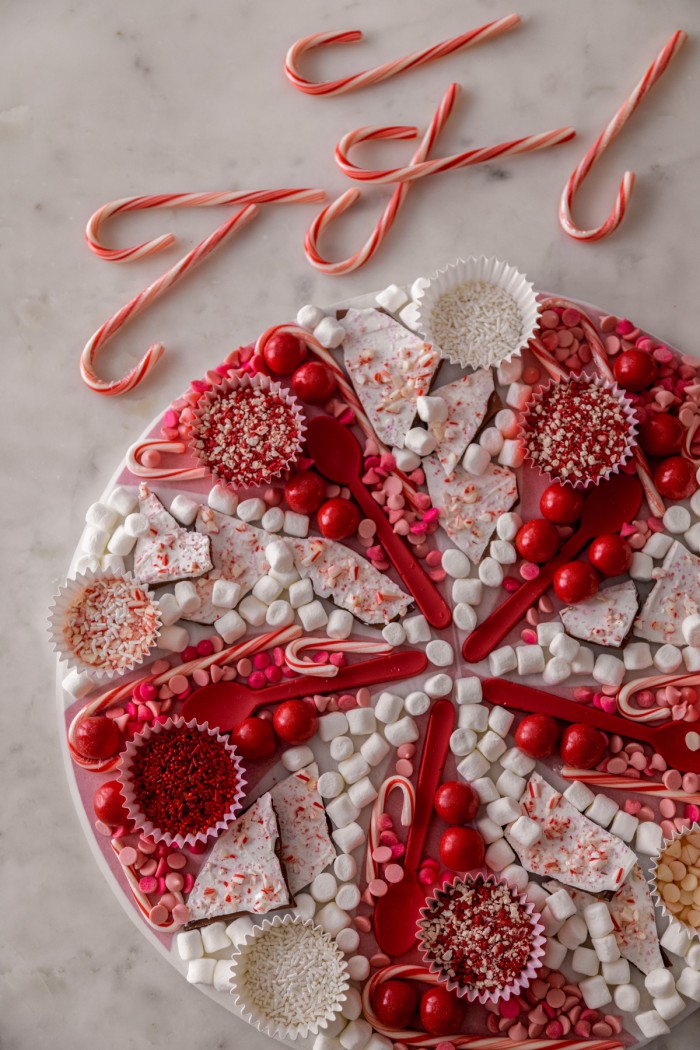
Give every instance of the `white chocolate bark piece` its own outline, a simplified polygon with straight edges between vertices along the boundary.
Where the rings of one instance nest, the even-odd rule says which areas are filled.
[[[209,538],[191,532],[179,525],[175,519],[165,508],[156,495],[150,492],[147,485],[141,484],[139,492],[139,512],[148,518],[149,532],[137,540],[134,552],[134,575],[140,583],[158,585],[201,576],[212,568]]]
[[[216,579],[223,579],[235,582],[241,587],[241,597],[248,593],[258,580],[266,573],[269,566],[265,556],[265,546],[273,537],[268,533],[236,518],[224,515],[208,507],[201,507],[195,525],[197,532],[210,537],[213,568],[207,575],[196,580],[194,584],[201,601],[199,608],[190,615],[186,615],[182,618],[205,624],[211,624],[224,614],[225,610],[213,604],[212,595]]]
[[[526,815],[541,824],[543,837],[531,847],[523,847],[506,832],[506,837],[528,871],[544,877],[555,878],[565,885],[597,893],[618,889],[626,878],[636,861],[635,853],[619,839],[592,822],[574,807],[539,774],[535,772],[530,777],[522,802]]]
[[[305,887],[335,859],[336,853],[329,836],[325,808],[317,788],[319,771],[317,764],[313,763],[288,777],[273,787],[270,792],[278,819],[282,848],[282,859],[284,863],[290,892],[294,895]]]
[[[664,966],[661,954],[655,918],[654,908],[649,886],[639,865],[635,864],[622,887],[608,903],[610,912],[615,928],[614,932],[621,955],[638,968],[642,973],[647,974]]]
[[[657,581],[647,598],[635,622],[634,629],[635,635],[652,642],[669,643],[679,646],[684,644],[681,626],[686,617],[700,613],[700,559],[693,555],[679,542],[675,541],[666,556],[658,573]]]
[[[322,538],[313,537],[308,539],[292,539],[291,543],[297,569],[301,576],[310,579],[315,593],[322,597],[331,599],[336,606],[349,612],[366,624],[384,624],[406,613],[413,600],[411,596],[403,592],[391,579],[380,572],[365,558],[339,543]]]
[[[279,835],[278,825],[270,794],[266,792],[238,818],[217,841],[198,875],[187,901],[190,912],[190,922],[198,923],[212,921],[219,917],[242,913],[261,914],[290,905],[290,896],[276,851],[276,846]]]
[[[433,390],[433,394],[443,399],[447,405],[447,420],[428,423],[428,431],[437,439],[436,455],[446,475],[450,475],[458,464],[464,452],[484,420],[487,411],[489,399],[494,390],[493,375],[491,369],[480,369],[471,374],[463,376],[451,383]]]
[[[440,524],[454,544],[466,554],[474,564],[478,564],[495,528],[498,518],[512,507],[519,496],[515,476],[507,467],[490,464],[482,475],[471,475],[458,466],[450,476],[446,476],[436,456],[431,456],[422,461],[432,505],[438,509]]]
[[[639,606],[639,599],[635,584],[630,580],[601,590],[591,598],[572,606],[566,606],[560,612],[560,617],[568,634],[583,641],[604,646],[619,648],[629,635]]]
[[[417,398],[428,393],[432,379],[440,361],[439,354],[428,344],[387,315],[372,309],[349,309],[341,321],[346,332],[343,342],[344,363],[359,399],[378,437],[387,445],[403,448],[404,440],[416,414]]]

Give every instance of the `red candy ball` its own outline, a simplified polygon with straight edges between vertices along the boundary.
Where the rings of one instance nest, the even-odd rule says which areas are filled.
[[[295,395],[303,401],[310,404],[322,404],[330,399],[336,388],[336,379],[332,371],[323,363],[316,361],[309,361],[296,370],[292,378],[292,388]]]
[[[105,824],[111,827],[116,827],[129,824],[129,815],[125,807],[125,802],[121,792],[122,787],[119,781],[113,780],[105,783],[96,790],[93,801],[93,806],[96,817]]]
[[[570,487],[554,482],[547,487],[542,494],[540,501],[540,511],[544,518],[557,525],[569,525],[574,523],[580,518],[584,504],[584,497],[581,492]]]
[[[654,473],[654,482],[661,495],[673,500],[681,500],[690,497],[697,490],[696,469],[690,461],[681,456],[675,456],[661,462]]]
[[[302,364],[306,357],[306,348],[303,342],[298,338],[289,333],[281,332],[272,336],[264,347],[263,356],[268,369],[276,375],[289,375]]]
[[[678,418],[667,413],[657,413],[650,416],[645,422],[640,425],[638,439],[642,449],[650,455],[656,457],[673,455],[681,449],[684,432],[683,426]]]
[[[357,531],[360,521],[360,513],[356,505],[349,500],[341,497],[337,497],[326,501],[319,509],[317,513],[317,518],[319,529],[324,537],[333,540],[342,540],[354,535]]]
[[[241,757],[248,760],[257,761],[270,757],[275,751],[278,744],[270,721],[257,717],[250,717],[233,728],[230,735],[230,741],[236,748]]]
[[[285,499],[291,510],[297,513],[309,515],[316,511],[326,497],[326,484],[322,477],[311,470],[302,470],[290,475],[284,486]]]
[[[522,526],[515,539],[515,545],[520,555],[528,561],[540,564],[551,560],[558,551],[560,543],[558,532],[554,524],[546,519],[533,519]]]
[[[553,582],[554,591],[558,598],[566,604],[575,604],[595,595],[598,590],[598,577],[592,565],[578,560],[564,565],[556,571]]]
[[[439,846],[439,853],[442,864],[449,870],[461,872],[472,870],[481,866],[484,860],[485,850],[484,840],[477,830],[469,827],[455,826],[446,829],[441,838]]]
[[[434,798],[434,807],[438,816],[447,823],[455,825],[463,824],[475,817],[480,804],[479,798],[474,788],[470,784],[460,781],[447,781],[437,788]]]
[[[408,984],[401,980],[389,980],[378,987],[372,999],[372,1008],[380,1022],[388,1027],[400,1030],[408,1027],[412,1019],[416,1009],[418,998],[416,991]]]
[[[296,745],[304,743],[316,733],[318,726],[318,716],[311,705],[302,700],[290,700],[282,703],[276,708],[273,718],[274,729],[280,739],[289,744]]]
[[[456,994],[441,986],[437,986],[423,993],[420,1004],[420,1020],[422,1028],[432,1036],[443,1036],[457,1032],[461,1026],[463,1015],[463,1006]]]
[[[560,745],[560,756],[567,765],[582,769],[590,769],[596,766],[602,757],[606,747],[605,737],[598,729],[589,725],[576,723],[566,727],[562,735]]]
[[[554,718],[546,714],[537,713],[526,716],[520,723],[515,732],[514,736],[517,747],[528,756],[535,759],[544,758],[554,753],[559,736],[559,727]]]
[[[639,392],[652,386],[658,375],[658,364],[652,355],[645,351],[637,349],[624,350],[616,359],[613,370],[615,379],[622,388],[634,392]]]
[[[119,748],[121,737],[119,729],[114,720],[103,716],[87,716],[80,721],[75,732],[75,747],[81,756],[94,760],[105,759],[113,756]]]
[[[605,534],[594,539],[589,549],[589,559],[594,568],[605,577],[613,577],[618,576],[626,572],[630,565],[632,557],[632,550],[628,542],[617,534]]]

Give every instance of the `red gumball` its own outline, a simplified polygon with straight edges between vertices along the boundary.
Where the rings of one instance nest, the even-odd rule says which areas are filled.
[[[559,749],[562,760],[569,766],[582,769],[590,769],[596,766],[604,754],[606,746],[606,740],[602,733],[596,728],[589,725],[576,723],[566,727],[562,735]]]
[[[302,514],[309,515],[316,511],[326,497],[326,484],[319,474],[309,470],[302,470],[290,475],[284,486],[285,500],[292,511]]]
[[[462,781],[447,781],[440,785],[434,795],[434,807],[438,816],[447,823],[454,825],[463,824],[471,820],[476,816],[480,803],[479,797],[471,785]]]
[[[399,1030],[404,1029],[408,1027],[414,1015],[418,1000],[417,994],[413,987],[401,980],[388,980],[377,988],[372,999],[372,1008],[379,1021],[385,1026]]]
[[[558,598],[566,604],[575,604],[595,595],[598,590],[598,577],[592,565],[579,561],[573,561],[565,564],[556,571],[553,582],[554,591]]]
[[[648,389],[656,381],[658,374],[658,365],[654,357],[646,351],[635,349],[631,349],[622,352],[616,359],[613,370],[616,382],[624,389],[634,392],[638,392]]]
[[[680,500],[688,498],[693,495],[698,486],[696,478],[696,469],[690,461],[681,456],[673,456],[661,462],[654,473],[654,482],[658,491],[661,495],[673,500]]]
[[[581,492],[571,487],[554,482],[545,489],[540,499],[540,511],[544,518],[557,525],[571,525],[580,519],[584,504],[584,498]]]
[[[551,521],[544,519],[533,519],[523,525],[517,534],[515,544],[520,555],[528,561],[540,564],[544,563],[552,559],[559,549],[560,541],[556,527]]]
[[[670,456],[680,451],[684,434],[684,428],[679,419],[667,413],[655,413],[640,425],[638,439],[642,449],[650,455],[655,457]]]
[[[118,726],[113,719],[102,716],[86,716],[77,725],[74,742],[76,750],[84,757],[95,760],[110,758],[118,751],[121,740],[121,736]]]
[[[626,572],[631,564],[632,556],[632,550],[628,542],[618,534],[604,534],[594,539],[589,549],[589,559],[594,568],[605,577],[613,577],[618,576]]]
[[[554,753],[559,736],[559,727],[554,718],[546,714],[537,713],[529,715],[522,719],[515,732],[514,736],[516,745],[523,753],[532,758],[537,759],[546,757]]]
[[[332,540],[342,540],[354,535],[357,531],[360,521],[360,513],[356,505],[349,500],[341,497],[335,497],[325,502],[319,509],[317,513],[318,526],[323,536]]]
[[[289,375],[302,364],[306,357],[306,348],[302,340],[287,332],[279,332],[271,337],[266,344],[263,351],[263,356],[268,369],[275,374],[284,376]]]
[[[257,761],[270,757],[276,750],[277,742],[274,730],[270,721],[257,717],[250,717],[234,727],[230,735],[230,740],[242,758],[253,761]]]
[[[420,1004],[420,1020],[422,1028],[432,1036],[445,1036],[459,1031],[463,1017],[463,1006],[457,995],[441,985],[430,989],[423,994]]]
[[[478,868],[483,864],[485,853],[485,843],[480,833],[471,827],[454,826],[446,829],[441,838],[439,846],[439,853],[442,864],[448,869],[453,871],[464,872]]]
[[[331,369],[321,362],[315,361],[309,361],[294,372],[292,379],[292,388],[295,395],[303,401],[309,404],[322,404],[329,400],[336,388],[336,379]]]
[[[128,824],[130,818],[125,806],[125,800],[121,793],[122,787],[120,781],[114,780],[105,783],[96,790],[93,801],[94,812],[98,820],[111,827],[116,827]]]
[[[289,700],[278,705],[274,712],[273,721],[274,730],[279,738],[285,742],[294,745],[298,745],[304,743],[316,733],[318,726],[318,715],[312,706],[303,700]]]

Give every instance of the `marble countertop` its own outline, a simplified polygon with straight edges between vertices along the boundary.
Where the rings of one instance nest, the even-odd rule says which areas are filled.
[[[118,457],[154,414],[206,366],[271,323],[290,319],[303,301],[327,303],[392,282],[407,282],[463,254],[504,256],[542,286],[608,307],[690,351],[697,351],[697,247],[700,240],[698,119],[700,11],[694,0],[587,0],[531,0],[518,6],[525,24],[501,39],[369,90],[334,99],[311,99],[292,90],[281,73],[284,51],[296,37],[325,28],[364,28],[367,42],[313,59],[314,75],[339,75],[435,42],[509,12],[510,3],[343,0],[212,0],[198,5],[179,0],[123,0],[118,4],[57,0],[51,3],[4,4],[1,40],[0,141],[4,188],[0,200],[0,322],[5,373],[4,430],[8,453],[1,515],[6,573],[2,634],[5,650],[2,792],[7,817],[2,840],[4,902],[0,954],[0,1042],[4,1049],[227,1046],[238,1039],[259,1050],[271,1044],[189,987],[130,924],[97,870],[73,811],[58,745],[51,655],[44,637],[46,606],[70,559],[87,505],[98,496]],[[344,278],[321,277],[303,259],[303,233],[317,205],[268,208],[252,225],[113,343],[98,365],[101,373],[118,376],[158,338],[169,351],[153,376],[130,396],[106,400],[88,391],[78,379],[78,357],[86,338],[113,312],[178,258],[177,250],[130,266],[101,263],[84,247],[83,230],[90,212],[107,200],[138,193],[320,185],[334,197],[349,186],[332,161],[339,134],[365,123],[416,123],[423,129],[451,79],[465,89],[436,152],[443,153],[573,123],[580,139],[552,151],[450,174],[417,185],[384,246],[364,270]],[[638,183],[627,218],[615,236],[599,244],[575,244],[557,226],[556,203],[566,177],[673,30],[683,26],[692,38],[580,193],[575,215],[586,225],[602,221],[624,169],[637,171]],[[187,248],[212,230],[221,213],[149,213],[123,220],[107,237],[127,245],[173,228]],[[375,188],[326,241],[332,258],[355,251],[389,195]],[[679,1050],[700,1027],[696,1014],[657,1047]],[[368,154],[385,166],[411,155],[400,142]]]

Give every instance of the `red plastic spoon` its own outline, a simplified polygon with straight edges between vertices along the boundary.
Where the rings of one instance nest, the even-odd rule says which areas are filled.
[[[554,559],[541,567],[537,578],[521,586],[488,617],[463,643],[462,651],[465,661],[476,663],[487,657],[547,590],[559,568],[576,557],[588,542],[599,535],[618,532],[625,523],[633,520],[640,509],[643,488],[635,476],[619,474],[600,484],[587,496],[579,528],[568,540]]]
[[[186,700],[182,709],[182,716],[187,719],[196,719],[199,723],[207,721],[209,725],[227,731],[255,713],[258,709],[290,699],[300,699],[311,694],[320,694],[409,678],[422,673],[427,666],[427,658],[422,651],[397,651],[387,655],[356,663],[340,669],[336,676],[301,676],[262,690],[253,690],[238,682],[221,682],[203,687]]]
[[[385,895],[377,899],[374,915],[374,934],[379,947],[393,959],[405,955],[414,947],[420,910],[425,905],[426,887],[418,881],[417,872],[432,813],[434,795],[440,783],[455,719],[455,712],[451,701],[441,698],[433,704],[424,741],[416,791],[416,806],[413,821],[409,830],[403,866],[404,876],[400,882],[390,884]]]
[[[491,703],[511,709],[546,714],[563,721],[591,725],[601,730],[651,744],[670,766],[682,772],[700,773],[700,735],[695,729],[695,723],[670,722],[654,727],[634,722],[623,717],[606,713],[595,707],[589,707],[540,690],[499,679],[487,679],[482,682],[483,695]]]
[[[306,435],[308,454],[314,459],[316,468],[326,479],[348,487],[365,515],[377,525],[377,535],[401,579],[415,600],[419,609],[434,628],[445,628],[451,621],[450,609],[407,545],[394,531],[387,518],[362,481],[362,450],[357,440],[348,428],[329,417],[318,416],[310,421]]]

